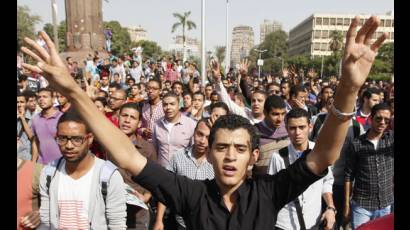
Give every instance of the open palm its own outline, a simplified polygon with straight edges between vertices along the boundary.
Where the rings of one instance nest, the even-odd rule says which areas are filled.
[[[360,30],[356,34],[356,29],[359,21],[359,17],[355,17],[351,24],[346,36],[346,44],[345,51],[343,59],[343,72],[342,76],[346,79],[346,81],[349,85],[347,86],[354,88],[360,88],[364,83],[370,71],[378,50],[383,42],[386,38],[386,34],[384,34],[377,39],[373,44],[370,44],[373,35],[381,21],[376,17],[372,15],[365,23]]]

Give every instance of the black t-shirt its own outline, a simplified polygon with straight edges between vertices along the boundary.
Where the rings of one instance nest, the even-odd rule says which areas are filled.
[[[202,181],[196,180],[192,180],[186,177],[178,175],[168,171],[154,162],[149,161],[141,173],[137,176],[133,177],[134,181],[150,191],[159,200],[172,210],[183,217],[186,223],[187,229],[241,229],[245,230],[256,229],[274,229],[278,212],[286,204],[293,200],[304,191],[313,183],[327,174],[327,169],[319,176],[312,173],[306,164],[306,156],[300,158],[288,168],[274,175],[265,175],[257,177],[253,179],[248,179],[237,189],[238,195],[238,199],[231,214],[227,209],[219,192],[219,188],[214,180],[208,180]]]

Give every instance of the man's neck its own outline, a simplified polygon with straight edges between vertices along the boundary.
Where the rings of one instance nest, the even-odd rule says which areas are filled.
[[[95,157],[89,152],[80,162],[73,162],[73,163],[66,161],[66,163],[65,168],[68,175],[74,179],[78,179],[85,175],[92,167],[94,164]]]
[[[151,100],[149,100],[149,104],[152,105],[156,105],[160,102],[160,98],[158,96],[158,98]]]
[[[255,114],[257,113],[252,113],[253,117],[258,120],[263,120],[265,117],[263,113],[259,113]]]
[[[201,163],[206,157],[206,156],[205,152],[198,152],[196,149],[196,145],[194,145],[192,149],[192,156],[196,159],[198,163]]]
[[[46,109],[43,109],[41,112],[43,116],[47,118],[52,116],[53,115],[54,115],[57,110],[58,109],[54,108],[54,106],[52,106]]]
[[[180,112],[173,118],[169,118],[165,117],[166,121],[170,123],[176,123],[181,117],[181,113]]]
[[[238,194],[237,195],[237,190],[241,185],[244,181],[243,179],[241,182],[240,182],[236,185],[232,187],[228,187],[221,185],[217,180],[216,182],[219,188],[222,198],[227,209],[231,212],[233,211],[235,204],[236,203]]]
[[[361,110],[360,111],[362,114],[368,116],[366,115],[370,115],[371,111],[371,109],[367,106],[363,106]]]
[[[304,151],[308,149],[308,145],[309,143],[307,140],[305,143],[298,145],[296,145],[292,143],[292,146],[293,144],[295,150],[298,151]]]
[[[369,133],[368,131],[367,138],[370,140],[378,140],[383,136],[383,132],[380,133],[376,132],[371,128],[370,127]]]

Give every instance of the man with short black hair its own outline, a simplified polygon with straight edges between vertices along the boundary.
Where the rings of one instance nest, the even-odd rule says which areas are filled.
[[[114,124],[118,127],[118,123],[119,113],[121,106],[126,103],[127,95],[124,89],[118,89],[112,93],[108,98],[108,106],[112,112],[106,113],[107,118]]]
[[[64,113],[65,112],[69,110],[71,106],[71,104],[66,97],[61,94],[62,93],[56,92],[56,94],[57,100],[59,105],[57,107],[60,111]]]
[[[307,95],[308,95],[306,90],[303,86],[297,85],[295,85],[291,87],[290,92],[290,100],[288,100],[288,102],[293,110],[293,108],[300,108],[304,109],[309,112],[310,116],[311,117],[312,117],[317,114],[317,108],[314,106],[307,104],[306,105]]]
[[[46,164],[62,156],[55,139],[57,124],[57,122],[63,113],[53,106],[54,96],[54,91],[50,88],[43,88],[39,90],[37,99],[39,105],[42,110],[40,113],[35,115],[32,120],[32,126],[34,137],[32,144],[32,159],[34,162],[38,162],[42,164]]]
[[[164,116],[164,111],[162,106],[162,102],[160,96],[161,88],[161,83],[155,79],[151,79],[148,83],[146,88],[148,96],[148,101],[145,102],[142,108],[142,122],[141,127],[139,130],[144,138],[149,141],[152,141],[152,135],[154,124],[160,119]]]
[[[348,144],[347,149],[347,156],[345,170],[345,200],[343,214],[345,226],[349,220],[349,213],[351,213],[351,221],[352,229],[355,229],[362,224],[390,213],[394,198],[394,131],[385,132],[390,122],[391,117],[391,113],[389,105],[382,103],[373,106],[369,118],[371,121],[371,126],[367,132]]]
[[[332,193],[333,175],[329,166],[327,175],[311,185],[300,195],[293,201],[283,207],[278,214],[276,224],[276,229],[296,230],[299,229],[317,229],[323,220],[325,229],[332,229],[335,222],[336,209],[333,203]],[[289,145],[274,152],[267,172],[271,175],[277,174],[280,170],[288,168],[299,158],[308,151],[314,148],[315,143],[308,140],[309,131],[312,127],[309,114],[305,109],[297,108],[287,112],[285,122],[290,141]],[[322,215],[322,197],[325,202],[327,207]]]
[[[33,137],[33,133],[31,128],[32,118],[32,117],[26,108],[26,98],[21,94],[17,94],[17,137],[18,141],[17,156],[18,157],[24,160],[28,160],[28,161],[32,160],[31,149],[31,141]]]
[[[371,127],[371,123],[370,123],[368,118],[371,113],[371,110],[373,106],[380,103],[380,96],[379,92],[381,92],[376,88],[368,88],[368,89],[364,91],[361,100],[360,104],[360,108],[357,111],[356,115],[356,119],[359,123],[363,125],[363,126],[366,131]]]
[[[30,90],[25,90],[27,91],[22,92],[22,94],[25,98],[26,100],[26,104],[27,112],[29,112],[32,117],[36,114],[40,112],[41,110],[39,106],[37,104],[37,97],[36,93]]]
[[[22,64],[25,68],[43,72],[51,84],[66,95],[97,137],[104,145],[119,167],[126,169],[133,175],[133,180],[149,190],[156,197],[178,214],[183,216],[188,229],[228,229],[233,228],[265,230],[270,229],[275,225],[277,213],[284,205],[293,200],[313,183],[327,174],[328,167],[334,163],[339,156],[348,127],[347,121],[351,118],[357,94],[360,88],[364,83],[370,71],[378,50],[387,36],[386,32],[371,44],[371,39],[381,21],[373,15],[356,31],[360,21],[358,16],[353,19],[346,36],[346,45],[342,64],[342,74],[339,86],[350,86],[348,87],[338,87],[331,112],[326,120],[314,149],[297,160],[293,165],[273,176],[267,175],[263,177],[248,178],[246,174],[248,166],[252,166],[258,157],[258,138],[253,125],[246,118],[236,115],[223,116],[217,120],[211,130],[208,140],[210,148],[208,158],[214,167],[215,180],[197,181],[171,173],[153,162],[148,161],[135,148],[130,140],[101,114],[87,95],[71,77],[57,54],[54,44],[45,32],[40,32],[49,47],[49,52],[35,44],[33,40],[25,38],[30,48],[23,47],[22,51],[36,59],[39,65]],[[33,54],[36,52],[48,54],[50,58],[45,60]],[[177,102],[173,106],[177,109]],[[169,111],[169,116],[174,113]]]
[[[107,162],[96,157],[88,150],[93,140],[93,135],[84,121],[74,111],[70,111],[61,116],[57,124],[56,141],[62,154],[61,158],[55,160],[46,166],[41,173],[40,178],[40,185],[41,203],[40,210],[41,224],[39,229],[86,229],[90,228],[94,229],[98,228],[111,229],[125,229],[126,213],[126,194],[122,177],[111,162]],[[105,174],[106,166],[113,171],[106,171],[108,175],[107,181],[101,181],[101,174]],[[106,183],[104,188],[102,182]],[[102,190],[105,190],[104,195]]]

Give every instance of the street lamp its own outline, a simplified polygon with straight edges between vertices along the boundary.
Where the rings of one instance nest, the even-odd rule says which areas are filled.
[[[278,57],[281,61],[281,72],[283,69],[284,61],[282,57]]]
[[[230,64],[230,54],[229,37],[229,23],[228,19],[229,13],[229,0],[226,0],[226,40],[225,57],[225,73],[228,73]]]
[[[259,53],[259,58],[257,62],[258,68],[258,78],[260,81],[261,73],[261,66],[263,66],[263,60],[261,58],[261,54],[267,51],[267,49],[263,50],[255,49],[255,51]]]

